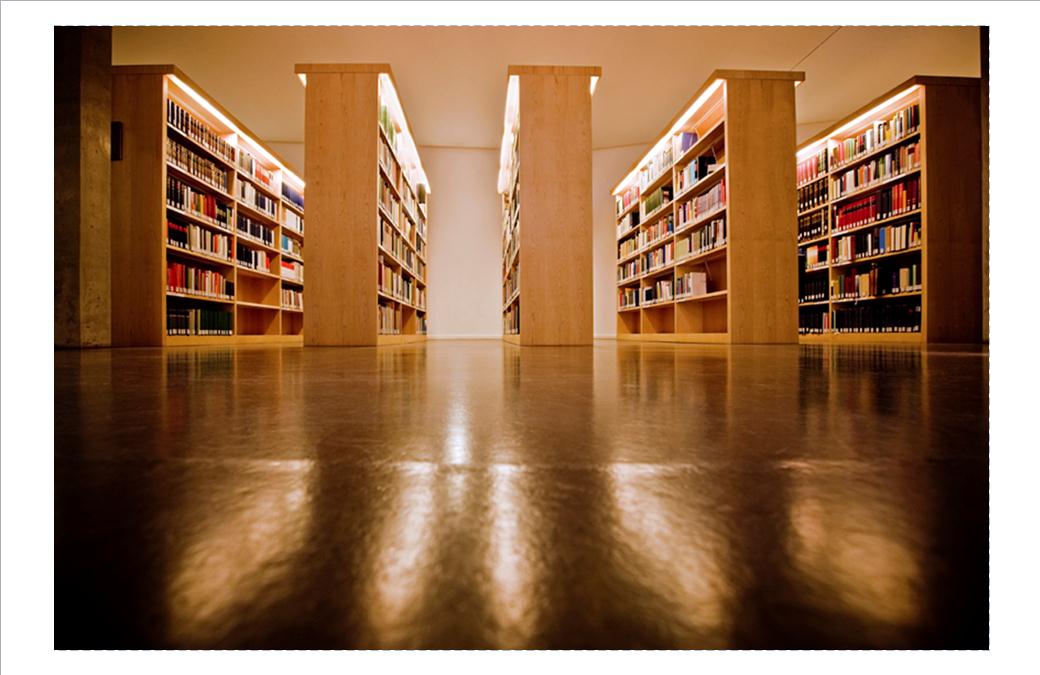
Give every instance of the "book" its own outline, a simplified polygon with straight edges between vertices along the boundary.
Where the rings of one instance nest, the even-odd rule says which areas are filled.
[[[834,200],[842,197],[868,188],[875,184],[914,170],[920,167],[920,142],[914,142],[893,149],[837,175],[831,175],[830,188]]]
[[[281,278],[302,283],[304,281],[303,274],[303,264],[296,261],[287,260],[283,258],[281,261]]]
[[[166,142],[166,156],[168,162],[201,181],[224,193],[228,193],[228,174],[224,168],[216,163],[199,155],[168,136]]]
[[[638,239],[639,244],[639,248],[644,248],[669,237],[674,231],[674,220],[672,214],[668,214],[640,232]]]
[[[231,251],[231,237],[215,232],[193,223],[182,224],[173,220],[167,219],[167,242],[173,246],[197,253],[224,260],[229,260]]]
[[[678,260],[688,256],[696,256],[722,246],[726,244],[726,222],[724,218],[716,218],[703,224],[686,235],[680,235],[676,240],[676,254]]]
[[[236,260],[238,265],[246,268],[269,273],[271,272],[271,264],[272,258],[267,251],[258,249],[253,249],[240,242],[236,246]]]
[[[295,206],[302,211],[304,208],[304,195],[285,181],[282,182],[281,190],[282,198]],[[302,233],[302,225],[300,230]]]
[[[641,216],[644,220],[648,214],[651,214],[658,209],[671,202],[672,196],[672,190],[671,186],[666,185],[645,196],[641,203]]]
[[[647,286],[640,289],[640,306],[644,307],[657,304],[668,302],[673,299],[672,286],[672,279],[665,278],[657,280],[653,285]]]
[[[798,242],[815,239],[827,234],[830,215],[830,209],[820,209],[798,217]]]
[[[848,201],[836,206],[834,212],[834,231],[839,232],[914,211],[921,207],[920,194],[920,178],[915,176],[885,187],[869,195]]]
[[[875,263],[862,268],[857,266],[847,269],[838,270],[833,279],[831,297],[837,300],[872,298],[910,293],[922,290],[919,263],[891,263],[885,262]]]
[[[201,308],[167,307],[167,335],[233,335],[233,320],[232,313],[224,310],[217,310]]]
[[[625,309],[637,307],[639,306],[639,294],[640,292],[638,288],[628,287],[626,288],[618,288],[618,309]]]
[[[799,334],[822,334],[831,332],[831,312],[823,305],[812,307],[803,307],[799,309]]]
[[[713,186],[703,194],[697,196],[690,200],[682,202],[678,207],[678,215],[680,222],[678,229],[682,229],[693,222],[712,213],[719,211],[726,206],[726,181],[724,177],[718,184]]]
[[[281,288],[281,304],[283,308],[294,309],[303,311],[303,290],[295,288]]]
[[[242,202],[251,207],[273,218],[277,218],[277,207],[276,202],[272,198],[256,189],[251,183],[244,181],[237,181],[236,197]]]
[[[207,124],[172,99],[168,98],[166,106],[167,112],[167,121],[169,125],[211,152],[219,158],[229,163],[234,162],[235,148],[225,140]]]
[[[798,189],[798,195],[797,200],[799,213],[813,209],[823,205],[828,201],[828,185],[827,181],[816,181]]]
[[[292,230],[302,235],[304,230],[304,219],[291,210],[285,209],[284,211],[283,226],[288,229]]]
[[[918,248],[921,242],[920,221],[914,220],[899,224],[876,227],[836,238],[834,242],[834,252],[833,259],[835,263],[843,263],[865,258]]]
[[[829,282],[825,275],[814,275],[804,277],[799,280],[799,303],[812,302],[816,302],[828,300],[829,286]]]
[[[641,191],[671,169],[673,161],[673,149],[671,144],[666,143],[656,154],[654,154],[640,170],[638,184]]]
[[[221,272],[197,267],[193,265],[167,261],[167,289],[172,292],[231,301],[234,294],[234,283]]]
[[[275,244],[275,238],[274,229],[255,220],[243,214],[239,213],[237,219],[237,224],[238,236],[253,240],[273,248]]]
[[[833,314],[835,333],[916,333],[921,331],[921,302],[913,301],[870,303],[859,305],[850,305],[846,307],[836,307]]]
[[[214,195],[202,192],[172,176],[168,176],[166,184],[166,202],[168,206],[196,217],[226,229],[230,227],[231,206],[218,201]]]
[[[796,167],[796,181],[799,188],[819,179],[823,178],[827,171],[827,149],[824,147],[813,155],[798,163]]]
[[[918,130],[920,122],[919,104],[915,103],[897,112],[887,119],[874,121],[869,127],[857,135],[837,142],[830,154],[830,162],[833,168],[839,168],[890,143],[896,142],[900,139],[911,135]]]
[[[707,294],[707,274],[704,272],[688,272],[676,276],[675,285],[675,293],[677,299],[684,299],[701,296]]]

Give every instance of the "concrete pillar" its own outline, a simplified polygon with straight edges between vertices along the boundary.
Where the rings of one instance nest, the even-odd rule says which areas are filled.
[[[55,27],[55,32],[55,286],[55,347],[73,347],[108,346],[111,342],[111,230],[110,215],[111,162],[110,153],[112,27]]]

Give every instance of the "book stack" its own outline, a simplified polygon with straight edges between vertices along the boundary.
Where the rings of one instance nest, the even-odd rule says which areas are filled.
[[[232,313],[222,310],[218,310],[194,308],[180,308],[168,307],[167,312],[167,335],[231,335],[233,323]]]
[[[300,234],[303,234],[304,222],[303,218],[294,212],[288,209],[287,208],[284,212],[283,226]]]
[[[234,293],[234,284],[223,274],[216,271],[198,268],[190,265],[169,261],[167,265],[167,287],[169,291],[190,295],[194,295],[232,301]]]
[[[834,289],[832,294],[835,299],[844,300],[867,298],[913,293],[921,290],[921,281],[918,263],[898,265],[872,265],[864,271],[854,268],[838,271],[833,282]]]
[[[297,258],[302,258],[302,246],[298,240],[290,236],[282,234],[281,237],[281,250],[285,253]]]
[[[916,333],[921,331],[921,302],[892,302],[890,303],[877,303],[836,308],[834,312],[834,330],[838,333]]]
[[[831,316],[829,311],[825,307],[805,309],[799,313],[799,334],[805,335],[812,334],[822,334],[831,332]]]
[[[817,269],[826,268],[828,261],[828,246],[825,242],[820,244],[806,247],[804,251],[805,255],[805,271],[811,271]]]
[[[798,187],[804,186],[825,176],[827,171],[827,151],[825,147],[820,149],[817,153],[798,163],[796,169],[796,178]]]
[[[664,267],[674,261],[674,242],[670,242],[652,251],[645,253],[641,256],[641,266],[645,273],[652,272],[659,268]]]
[[[649,214],[651,214],[658,209],[671,202],[672,196],[672,187],[667,185],[657,189],[645,197],[642,201],[641,208],[642,210],[641,215],[643,219]]]
[[[243,181],[238,181],[236,195],[239,200],[249,206],[273,218],[277,218],[277,206],[275,201],[270,197],[258,191],[251,183]]]
[[[378,313],[379,333],[396,335],[401,333],[402,325],[402,312],[401,308],[388,305],[382,303],[378,303],[377,308]]]
[[[722,218],[717,218],[696,229],[687,236],[677,239],[677,255],[680,260],[687,255],[692,256],[701,254],[722,246],[726,244],[726,221]]]
[[[618,309],[624,309],[639,307],[639,289],[637,288],[627,287],[629,288],[618,288]]]
[[[652,285],[641,288],[641,299],[640,304],[644,307],[660,303],[668,302],[673,299],[672,286],[672,279],[660,279]]]
[[[881,189],[865,197],[847,202],[835,207],[834,230],[838,232],[917,210],[921,205],[920,180],[917,176]]]
[[[282,181],[281,192],[283,198],[301,210],[304,209],[304,195],[290,185],[285,181]],[[302,233],[302,226],[300,230]]]
[[[210,151],[220,158],[230,163],[234,161],[234,147],[210,129],[208,125],[197,118],[172,99],[167,99],[167,120],[168,124]]]
[[[281,278],[302,283],[304,279],[303,274],[303,264],[296,261],[281,259]]]
[[[823,301],[828,299],[828,280],[820,275],[800,279],[799,288],[799,303],[816,302]]]
[[[673,147],[669,144],[665,144],[656,154],[652,156],[640,170],[639,177],[639,184],[640,190],[644,189],[660,177],[665,173],[671,170],[673,154]]]
[[[251,239],[270,247],[274,247],[275,238],[275,234],[273,229],[251,218],[240,213],[237,217],[237,224],[238,236]]]
[[[707,293],[707,274],[704,272],[688,272],[676,276],[675,285],[676,299],[687,299],[704,295]]]
[[[920,167],[920,142],[914,142],[894,149],[838,175],[831,180],[831,190],[835,199],[839,198],[916,169]]]
[[[828,226],[830,209],[820,209],[798,217],[798,241],[808,241],[825,235],[828,231]]]
[[[230,221],[231,209],[229,205],[219,203],[214,196],[198,191],[191,186],[173,177],[167,177],[166,204],[171,207],[212,223],[226,229],[230,227]]]
[[[303,310],[303,289],[283,288],[281,291],[281,303],[283,308],[299,310]]]
[[[840,237],[835,240],[835,250],[834,263],[850,262],[862,258],[883,255],[919,247],[921,241],[920,222],[912,221],[896,225],[882,226]]]
[[[872,126],[856,136],[844,140],[837,144],[831,152],[831,162],[834,168],[838,168],[872,152],[877,149],[914,133],[918,130],[920,119],[919,104],[913,104],[898,112],[888,119],[875,121]]]
[[[674,231],[674,222],[672,214],[669,214],[639,233],[639,247],[642,248],[652,245],[670,236]]]
[[[167,239],[168,243],[179,248],[225,260],[230,259],[231,240],[229,236],[214,232],[194,224],[183,225],[174,221],[167,220]]]
[[[203,182],[225,193],[228,193],[228,175],[223,167],[199,155],[168,137],[166,151],[169,162]]]
[[[638,185],[633,185],[615,197],[616,204],[616,215],[619,216],[635,202],[639,200],[640,192]]]
[[[272,259],[267,251],[252,249],[239,242],[236,247],[236,257],[238,265],[246,268],[270,273]]]
[[[617,271],[617,281],[620,283],[636,278],[640,275],[639,261],[636,259],[619,265]]]
[[[237,166],[241,171],[264,187],[269,189],[273,189],[275,181],[274,172],[267,169],[259,162],[255,158],[251,153],[240,147],[238,151]]]
[[[797,208],[800,213],[806,211],[816,208],[825,204],[828,200],[828,189],[826,181],[816,181],[798,189],[797,198]]]

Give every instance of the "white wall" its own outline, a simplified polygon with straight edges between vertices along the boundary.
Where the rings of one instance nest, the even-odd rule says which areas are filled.
[[[496,337],[501,335],[501,222],[500,201],[496,191],[498,149],[420,147],[420,153],[432,187],[430,207],[428,266],[429,333],[431,337]],[[644,144],[593,151],[593,243],[594,335],[615,336],[616,242],[612,189],[644,149]],[[273,149],[303,170],[303,145],[295,143],[270,143]]]
[[[428,279],[429,336],[434,337],[501,337],[501,207],[496,188],[499,154],[497,149],[479,149],[420,147],[419,151],[431,186],[429,226]]]
[[[593,151],[593,246],[594,336],[599,337],[613,337],[616,333],[616,221],[614,215],[614,201],[611,191],[647,147],[642,144]]]

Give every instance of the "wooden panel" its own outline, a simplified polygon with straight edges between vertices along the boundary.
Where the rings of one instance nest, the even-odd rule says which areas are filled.
[[[592,344],[592,233],[591,98],[588,76],[520,75],[520,131],[519,148],[521,203],[520,246],[522,251],[520,336],[522,344],[561,345]]]
[[[570,76],[589,78],[594,77],[600,77],[602,73],[602,68],[598,66],[570,66],[548,65],[509,65],[507,75]],[[586,78],[584,86],[589,87],[589,82]]]
[[[982,153],[980,91],[977,80],[975,86],[929,85],[926,89],[923,109],[924,129],[924,157],[923,178],[925,199],[923,273],[926,306],[924,312],[926,337],[929,342],[980,342],[982,338]]]
[[[164,77],[160,74],[127,74],[113,76],[112,101],[112,119],[123,124],[123,160],[112,162],[111,202],[112,232],[112,345],[119,346],[162,346],[165,329],[165,179],[164,148],[165,138]]]
[[[726,81],[726,150],[727,162],[729,331],[733,343],[795,343],[797,338],[796,200],[794,163],[796,132],[794,87],[790,79],[738,79]]]
[[[377,333],[377,161],[378,73],[309,72],[306,90],[305,138],[305,168],[307,179],[307,306],[304,322],[304,339],[306,345],[375,345]]]

